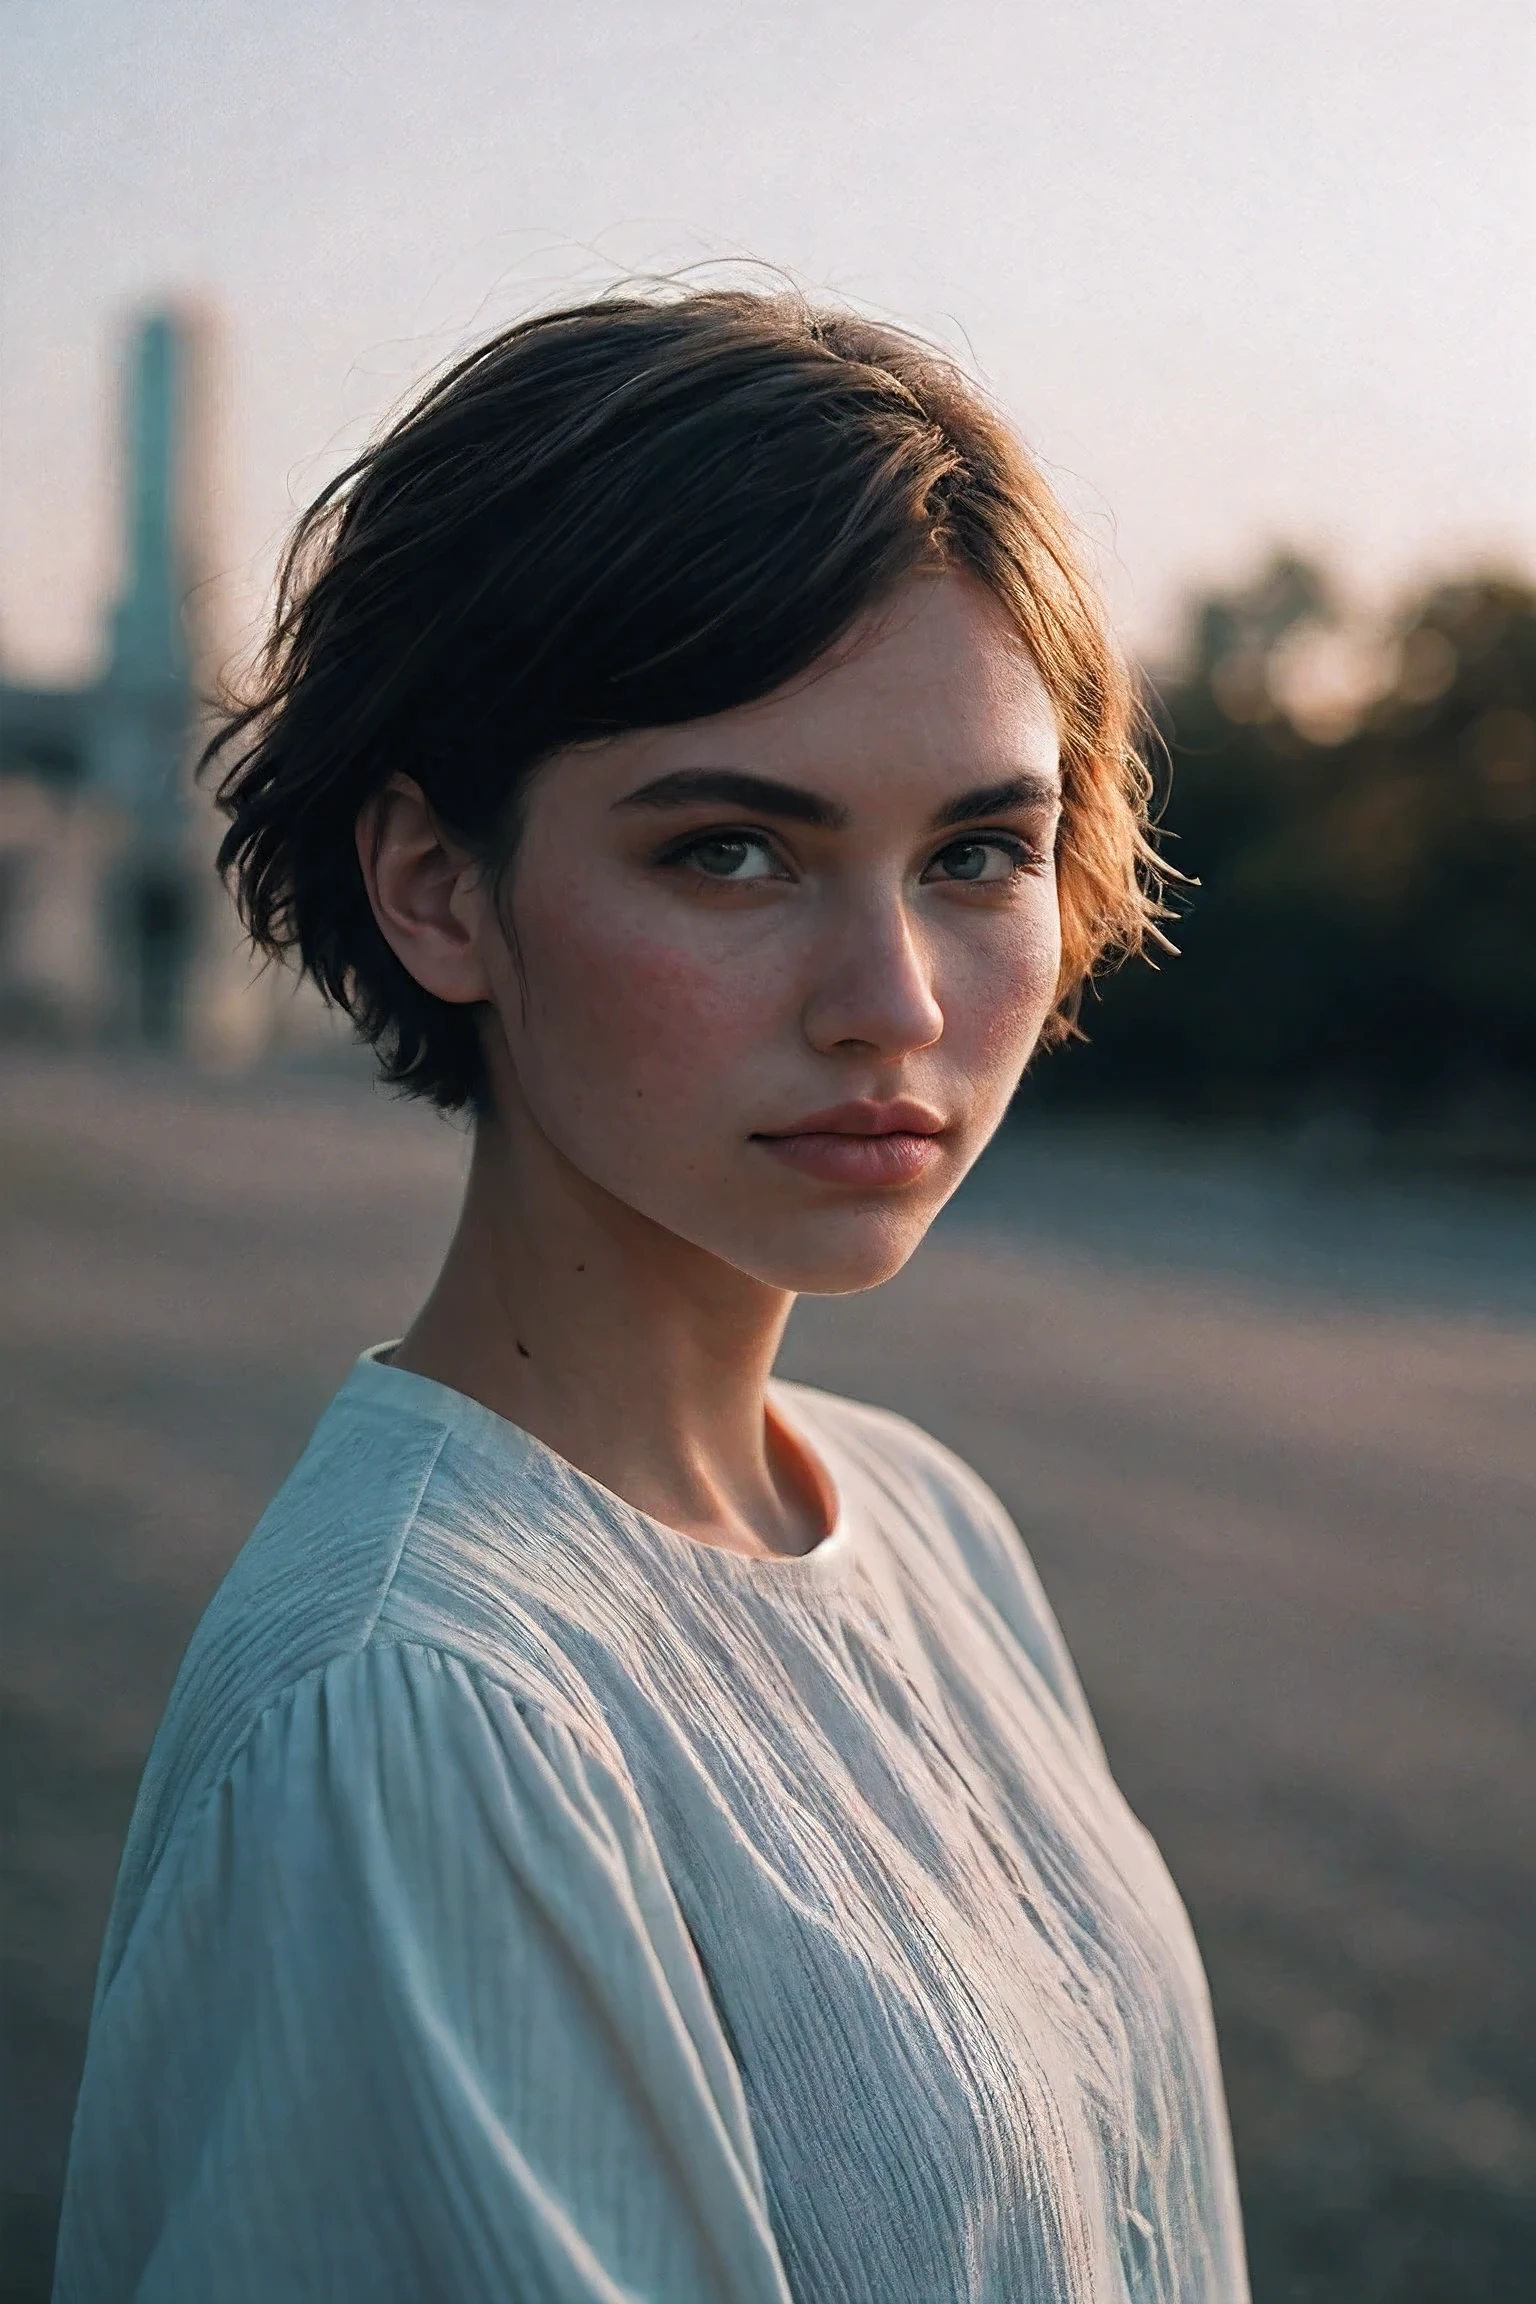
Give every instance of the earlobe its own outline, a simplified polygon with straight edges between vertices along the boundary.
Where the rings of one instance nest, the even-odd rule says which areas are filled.
[[[421,987],[438,998],[459,1005],[489,999],[490,981],[479,943],[484,916],[479,863],[445,834],[420,787],[411,779],[398,774],[360,810],[355,830],[357,852],[374,918],[391,950]]]

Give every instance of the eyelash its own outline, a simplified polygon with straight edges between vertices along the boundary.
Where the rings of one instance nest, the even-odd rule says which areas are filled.
[[[1013,859],[1016,877],[1031,869],[1042,869],[1051,862],[1051,853],[1020,835],[1001,832],[986,832],[963,836],[948,843],[935,853],[934,862],[941,856],[954,850],[981,847],[995,848]]]
[[[685,868],[701,848],[736,842],[750,844],[764,851],[782,864],[782,855],[771,836],[755,828],[727,826],[687,835],[664,850],[656,860],[662,868]],[[990,831],[961,836],[941,846],[930,860],[930,867],[946,854],[967,848],[986,847],[998,849],[1013,859],[1016,878],[1031,870],[1040,870],[1051,864],[1053,851],[1011,832]],[[718,887],[736,884],[727,876],[699,871],[697,877]],[[962,880],[950,885],[967,885]]]
[[[688,835],[663,850],[656,861],[664,868],[686,867],[700,849],[735,843],[748,844],[769,854],[778,863],[782,862],[779,851],[770,836],[760,831],[743,827],[722,826]],[[698,876],[719,885],[728,885],[727,876],[700,872]]]

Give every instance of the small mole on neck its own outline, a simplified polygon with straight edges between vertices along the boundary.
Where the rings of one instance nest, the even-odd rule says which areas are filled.
[[[531,1356],[527,1348],[519,1338],[516,1342],[518,1354],[525,1358],[530,1358]]]

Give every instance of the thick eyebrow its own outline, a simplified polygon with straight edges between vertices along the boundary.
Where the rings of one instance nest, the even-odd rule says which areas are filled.
[[[738,806],[758,815],[773,816],[827,830],[844,830],[850,821],[848,809],[800,787],[739,770],[705,768],[675,771],[641,787],[614,803],[617,808],[639,807],[662,810],[708,801]]]
[[[939,830],[1025,807],[1053,807],[1060,804],[1062,793],[1056,778],[1036,773],[1022,773],[998,782],[962,793],[938,811],[932,820],[932,829]]]
[[[704,768],[674,771],[623,796],[614,807],[663,810],[710,802],[740,807],[759,815],[772,816],[826,830],[845,830],[851,820],[848,809],[806,789],[742,770]],[[1062,794],[1055,778],[1035,773],[1023,773],[962,793],[942,807],[931,820],[932,830],[942,830],[1022,807],[1057,806]]]

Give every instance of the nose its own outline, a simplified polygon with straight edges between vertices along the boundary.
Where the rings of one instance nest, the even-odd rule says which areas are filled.
[[[899,889],[856,906],[830,926],[816,954],[814,982],[803,1013],[803,1030],[818,1053],[868,1054],[891,1062],[935,1045],[944,1029],[944,1014],[934,989],[932,960]]]

